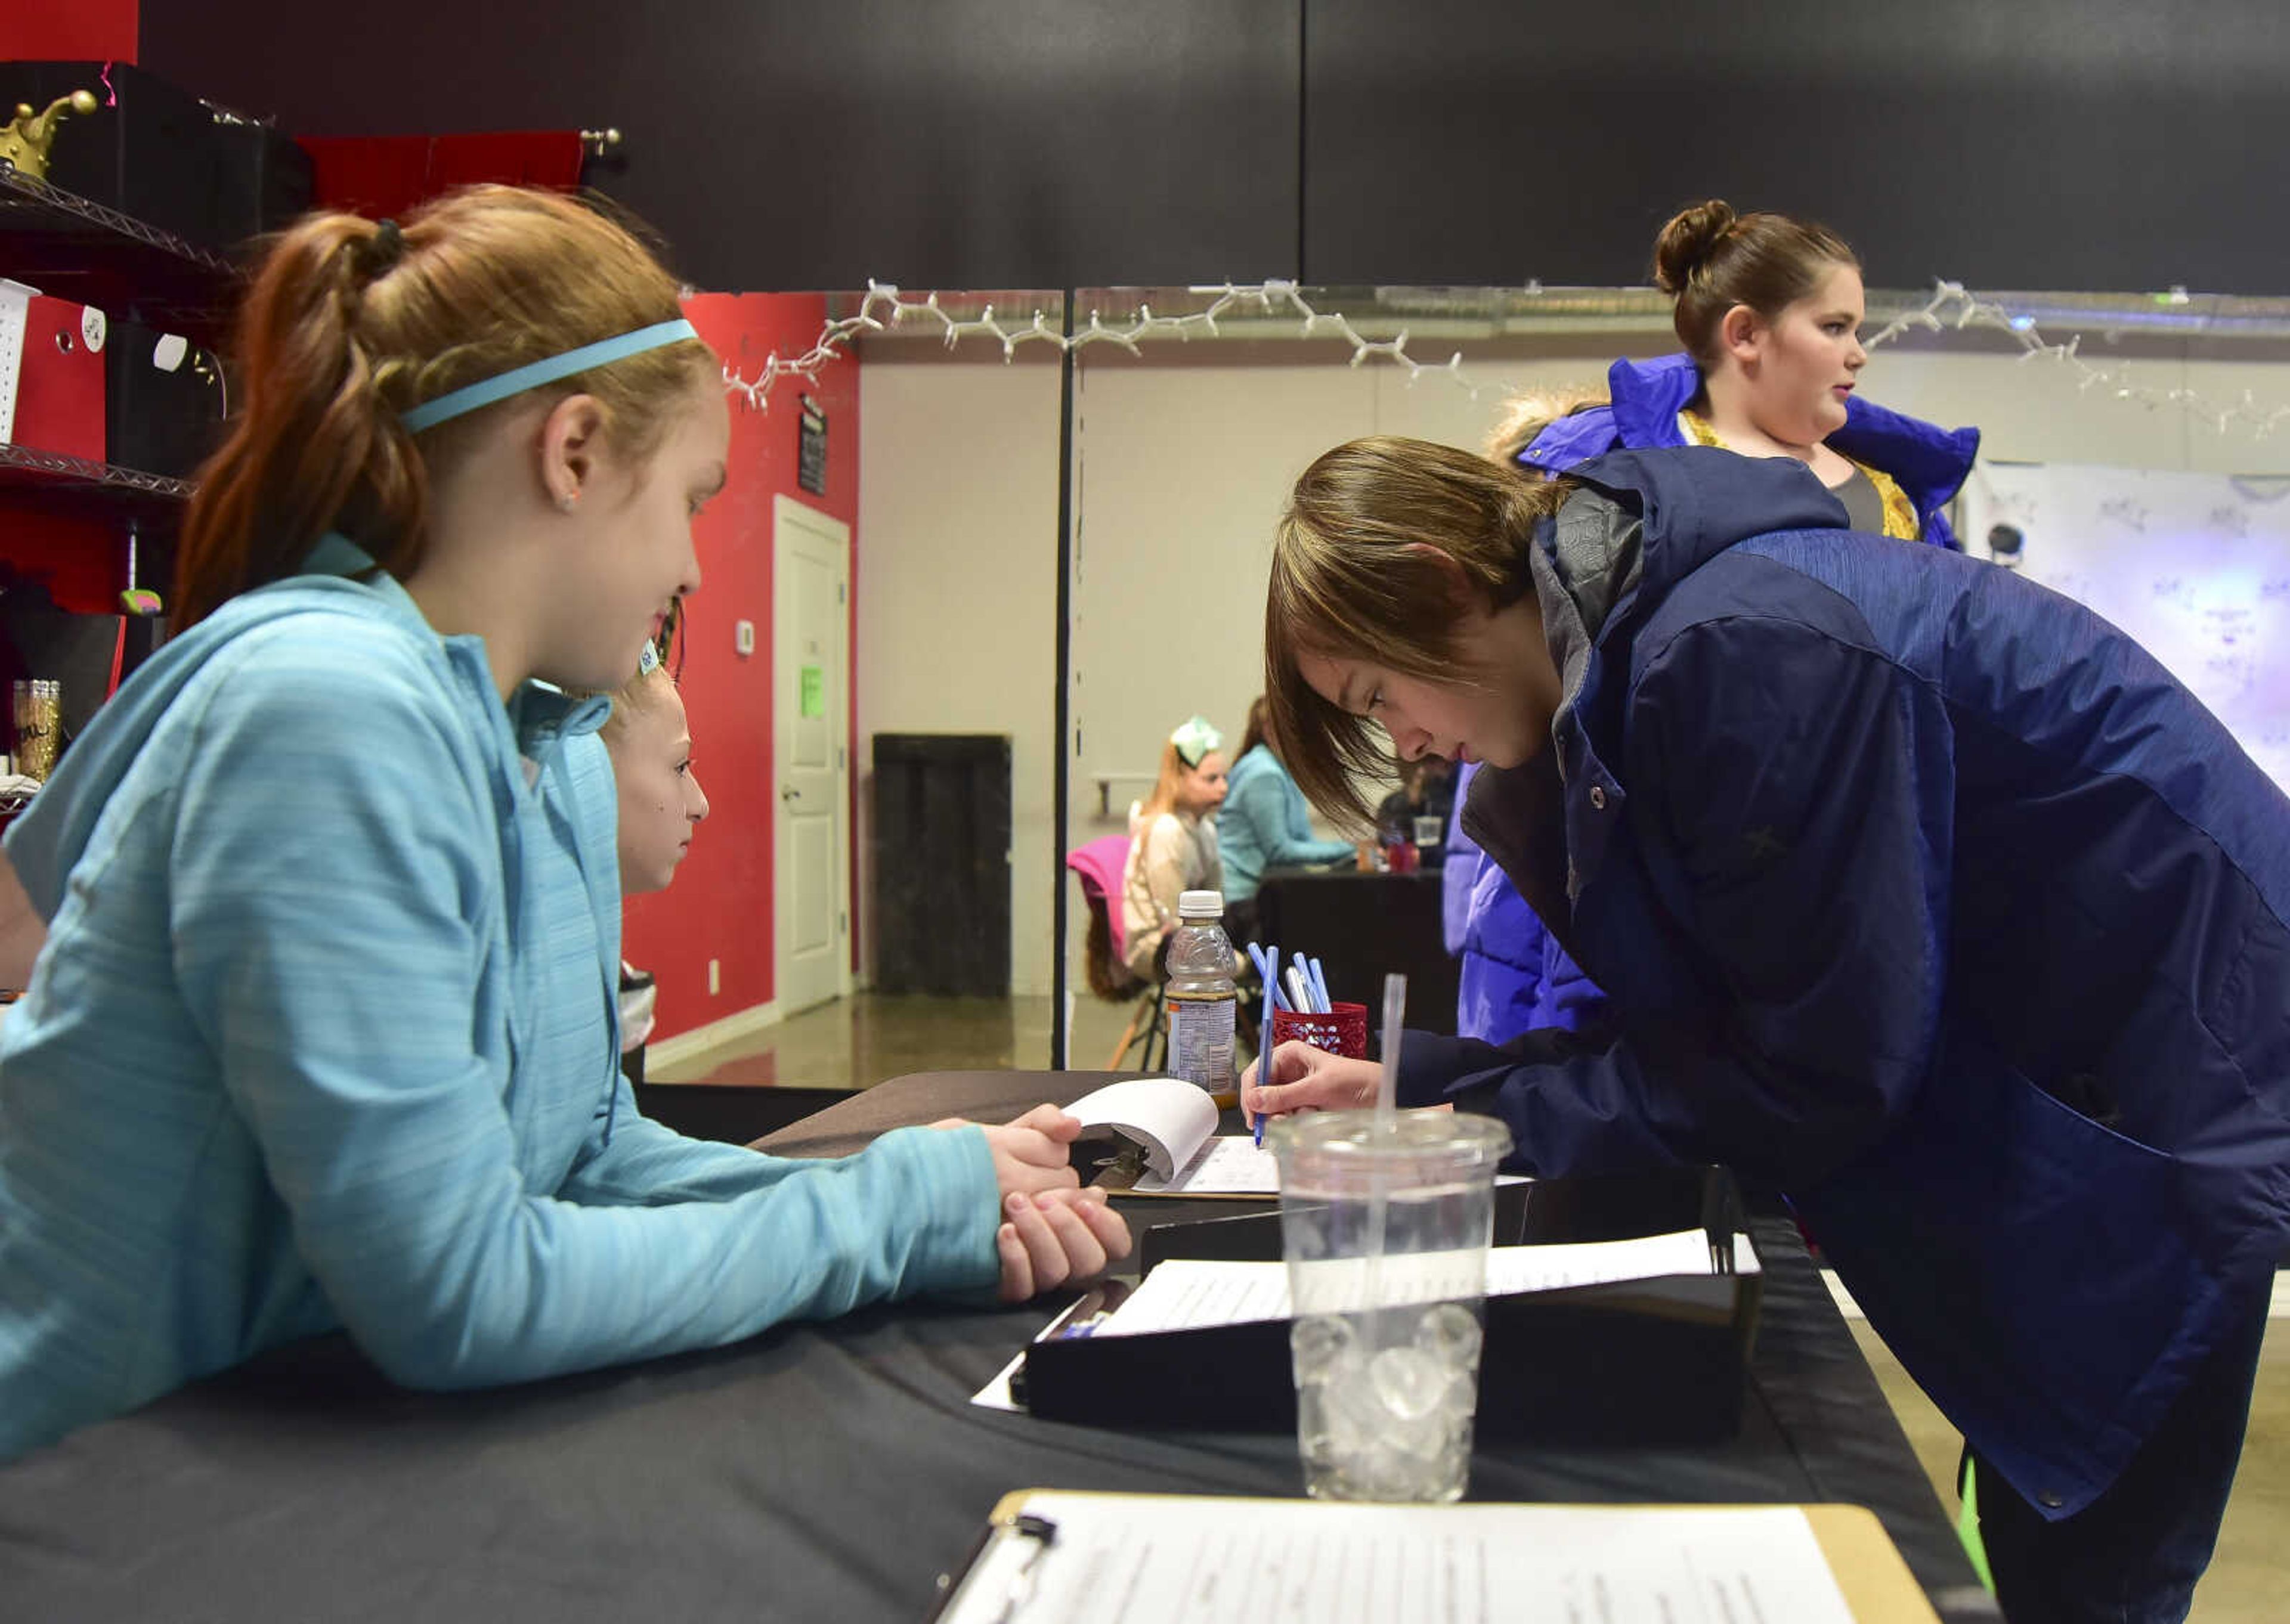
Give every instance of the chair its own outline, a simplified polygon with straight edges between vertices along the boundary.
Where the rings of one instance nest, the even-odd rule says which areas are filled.
[[[1065,864],[1078,878],[1091,915],[1085,943],[1085,970],[1091,993],[1109,1002],[1134,1001],[1130,1018],[1104,1069],[1117,1071],[1131,1048],[1142,1045],[1142,1068],[1152,1071],[1157,1042],[1165,1060],[1166,1036],[1160,984],[1138,980],[1125,964],[1125,933],[1116,899],[1119,894],[1130,845],[1129,836],[1116,835],[1092,841],[1068,852]]]

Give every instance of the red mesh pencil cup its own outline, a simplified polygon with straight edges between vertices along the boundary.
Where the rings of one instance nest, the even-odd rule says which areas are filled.
[[[1366,1059],[1367,1006],[1357,1003],[1334,1002],[1329,1013],[1305,1013],[1276,1008],[1273,1016],[1273,1044],[1299,1040],[1346,1058]]]

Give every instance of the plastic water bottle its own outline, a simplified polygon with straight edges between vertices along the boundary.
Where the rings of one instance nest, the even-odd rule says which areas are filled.
[[[1235,1058],[1237,995],[1234,949],[1221,925],[1223,901],[1220,891],[1186,891],[1180,895],[1178,927],[1172,936],[1166,959],[1170,1072],[1220,1097],[1237,1093]]]

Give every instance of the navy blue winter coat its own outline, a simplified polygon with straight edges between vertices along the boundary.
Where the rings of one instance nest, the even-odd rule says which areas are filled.
[[[1841,531],[1842,507],[1798,463],[1688,448],[1613,454],[1574,470],[1586,485],[1538,535],[1530,568],[1565,694],[1547,750],[1525,766],[1477,775],[1464,822],[1609,996],[1621,1035],[1598,1045],[1546,1038],[1530,1053],[1410,1033],[1402,1085],[1411,1103],[1446,1097],[1509,1122],[1525,1169],[1552,1173],[1716,1158],[1770,1178],[1790,1195],[1878,1332],[1977,1450],[2049,1516],[2071,1516],[2111,1483],[2203,1356],[2265,1287],[2290,1230],[2290,803],[2202,706],[2133,641],[2073,602],[1983,561]]]

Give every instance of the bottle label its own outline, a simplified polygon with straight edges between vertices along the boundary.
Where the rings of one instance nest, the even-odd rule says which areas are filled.
[[[1229,1092],[1236,1088],[1235,1058],[1237,998],[1232,991],[1204,996],[1168,996],[1170,1072],[1212,1092]]]

